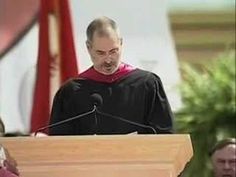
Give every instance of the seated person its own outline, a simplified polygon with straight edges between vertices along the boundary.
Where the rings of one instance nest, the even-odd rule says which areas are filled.
[[[12,158],[12,157],[6,148],[4,148],[0,143],[0,177],[17,177],[19,176],[19,172],[17,168],[17,164],[14,158]],[[5,135],[5,128],[3,123],[0,117],[0,137]]]

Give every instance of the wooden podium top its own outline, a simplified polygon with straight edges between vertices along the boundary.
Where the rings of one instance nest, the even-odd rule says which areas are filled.
[[[193,151],[189,135],[105,135],[96,135],[92,136],[62,136],[40,137],[26,137],[0,138],[0,143],[4,145],[9,151],[13,157],[17,160],[19,169],[22,177],[65,177],[67,174],[67,177],[127,177],[176,177],[184,168],[186,164],[191,158],[193,154]]]

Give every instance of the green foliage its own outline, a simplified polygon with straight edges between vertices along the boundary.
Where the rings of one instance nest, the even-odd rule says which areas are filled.
[[[176,115],[176,124],[178,133],[190,133],[194,150],[194,156],[184,174],[187,177],[210,177],[211,175],[210,163],[208,155],[208,151],[217,141],[226,137],[235,137],[236,122],[235,105],[235,101],[236,97],[235,92],[235,54],[233,51],[232,53],[228,53],[221,56],[209,65],[204,67],[202,71],[197,70],[190,66],[185,64],[183,66],[183,82],[180,87],[183,101],[183,107]]]

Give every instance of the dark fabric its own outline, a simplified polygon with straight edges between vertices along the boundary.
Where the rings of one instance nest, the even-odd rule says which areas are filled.
[[[98,109],[103,112],[122,117],[122,118],[154,127],[158,133],[172,133],[173,129],[172,124],[173,116],[165,93],[160,78],[153,73],[137,69],[131,72],[127,75],[112,83],[104,83],[86,79],[80,79],[80,78],[71,80],[64,85],[57,93],[54,99],[50,124],[55,123],[86,112],[93,109],[93,104],[90,97],[91,94],[96,93],[100,94],[103,99],[103,104]],[[143,128],[126,123],[119,120],[115,120],[107,116],[103,116],[97,115],[98,119],[97,127],[96,125],[94,115],[90,115],[50,129],[49,132],[50,135],[78,135],[101,134],[127,134],[136,131],[141,134],[154,133],[149,129]]]

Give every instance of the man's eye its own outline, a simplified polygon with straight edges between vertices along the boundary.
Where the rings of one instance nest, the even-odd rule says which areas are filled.
[[[225,160],[219,159],[217,162],[221,164],[225,163]]]
[[[112,54],[116,54],[118,51],[118,49],[115,49],[109,52]]]
[[[104,56],[105,54],[105,52],[103,52],[97,51],[96,54],[100,56]]]
[[[233,159],[228,162],[231,164],[236,164],[236,159]]]

